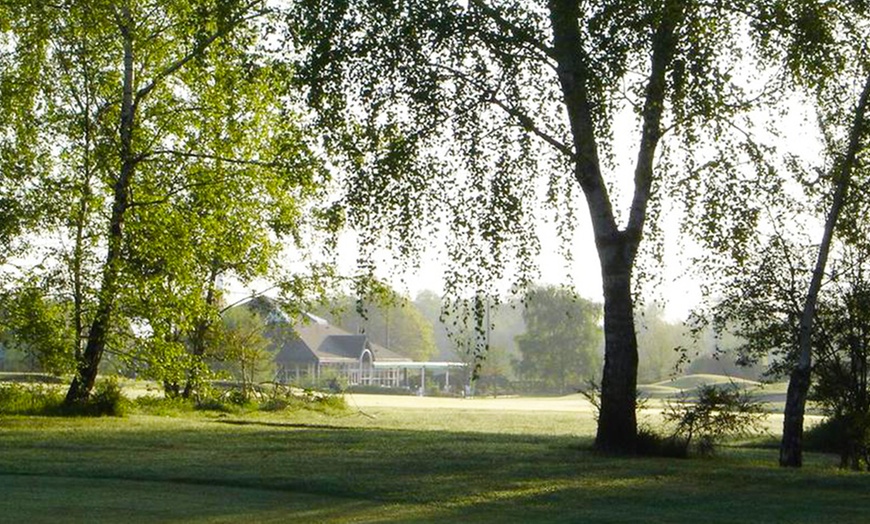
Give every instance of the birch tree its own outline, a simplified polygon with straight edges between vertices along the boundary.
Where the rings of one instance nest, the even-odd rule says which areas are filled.
[[[294,16],[307,24],[291,31],[303,63],[300,74],[309,84],[311,101],[326,122],[351,121],[344,132],[330,136],[329,146],[349,152],[347,192],[350,223],[364,231],[385,233],[364,235],[363,252],[378,241],[413,259],[437,228],[449,232],[447,293],[489,296],[487,289],[511,273],[520,287],[533,280],[538,243],[534,227],[543,203],[558,215],[556,228],[569,258],[590,256],[567,246],[580,212],[587,211],[603,283],[605,352],[601,410],[595,446],[606,451],[633,452],[637,428],[635,407],[638,355],[634,324],[637,261],[643,245],[654,253],[656,243],[642,243],[654,230],[665,185],[679,176],[662,147],[689,157],[706,136],[719,146],[729,141],[736,114],[747,107],[748,95],[734,76],[743,55],[740,35],[758,13],[755,3],[724,4],[678,0],[590,2],[567,0],[532,2],[471,0],[460,3],[447,0],[374,2],[299,1]],[[629,115],[635,125],[630,154],[614,144],[616,115]],[[752,229],[752,215],[734,215],[746,219],[732,224],[735,228]],[[625,198],[617,198],[624,181],[628,181]],[[698,168],[688,180],[705,177]],[[732,151],[736,158],[754,152]]]
[[[272,20],[265,2],[255,0],[222,2],[177,0],[109,2],[68,0],[60,4],[36,1],[21,4],[20,17],[41,23],[10,25],[7,34],[12,45],[39,40],[46,50],[30,66],[24,85],[34,91],[35,109],[20,116],[33,136],[17,131],[11,118],[3,123],[18,145],[26,137],[48,157],[51,169],[23,173],[28,196],[48,209],[28,232],[32,237],[53,239],[44,267],[53,261],[56,289],[73,296],[76,370],[66,398],[68,405],[87,400],[103,357],[122,323],[154,338],[189,340],[209,318],[216,318],[216,277],[230,274],[251,279],[272,268],[282,237],[297,238],[308,203],[325,174],[307,144],[307,138],[293,108],[294,93],[282,84],[288,76],[263,43]],[[9,156],[21,165],[27,150],[18,146]],[[189,360],[179,359],[174,363],[184,370]]]

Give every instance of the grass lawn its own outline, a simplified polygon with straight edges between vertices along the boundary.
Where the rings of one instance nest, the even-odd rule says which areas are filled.
[[[594,423],[588,413],[400,407],[368,407],[339,417],[304,411],[273,414],[225,415],[190,413],[171,418],[138,414],[119,419],[0,417],[0,521],[7,522],[691,522],[867,522],[870,518],[870,475],[837,471],[835,457],[811,454],[803,471],[786,471],[775,467],[776,449],[729,448],[713,459],[606,458],[589,451]]]

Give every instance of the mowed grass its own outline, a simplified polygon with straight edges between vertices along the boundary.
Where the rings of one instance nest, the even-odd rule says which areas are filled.
[[[139,414],[120,419],[0,417],[0,522],[652,522],[867,522],[870,517],[870,476],[836,470],[836,457],[811,454],[803,471],[781,470],[775,466],[776,449],[727,448],[714,459],[606,458],[590,451],[594,422],[587,413],[377,407],[353,410],[340,417],[311,412],[219,416],[197,413],[160,417]]]

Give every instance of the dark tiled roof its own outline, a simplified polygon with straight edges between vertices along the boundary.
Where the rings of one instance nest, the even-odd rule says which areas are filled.
[[[297,322],[288,330],[289,326],[273,332],[273,342],[281,346],[276,359],[277,363],[314,363],[318,361],[322,363],[358,362],[363,352],[367,347],[371,351],[375,362],[408,362],[412,360],[377,344],[370,343],[365,335],[354,335],[311,315],[307,315],[301,321]]]

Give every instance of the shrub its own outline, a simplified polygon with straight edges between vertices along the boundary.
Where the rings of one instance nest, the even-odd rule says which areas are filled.
[[[266,387],[260,387],[260,393],[264,399],[260,404],[259,409],[265,411],[277,411],[291,409],[306,409],[322,411],[327,410],[343,411],[347,409],[346,401],[342,395],[337,395],[311,389],[300,389],[286,386],[281,384],[273,383]]]
[[[828,453],[840,453],[845,443],[845,429],[843,421],[835,417],[830,417],[804,431],[803,442],[804,448],[809,451],[814,451]]]
[[[688,455],[688,447],[686,442],[681,438],[674,435],[664,436],[647,427],[639,427],[636,443],[636,450],[639,455],[646,456],[677,458],[686,458]]]
[[[697,388],[697,396],[694,400],[684,395],[676,401],[669,402],[663,415],[666,423],[673,426],[672,438],[674,443],[682,445],[687,455],[692,448],[701,455],[710,455],[715,451],[715,447],[725,438],[749,435],[758,431],[760,422],[764,415],[758,402],[746,392],[734,384],[729,387],[706,385]]]
[[[64,398],[58,389],[48,385],[37,383],[28,384],[20,383],[0,385],[0,413],[6,414],[29,415],[46,415],[58,413]]]
[[[234,406],[218,397],[208,396],[210,397],[204,397],[197,400],[194,406],[196,410],[209,411],[217,411],[225,413],[230,413],[238,410],[238,406]]]
[[[87,401],[83,404],[71,407],[67,407],[64,411],[70,415],[99,416],[109,416],[120,417],[125,415],[128,410],[130,403],[128,399],[124,396],[121,386],[116,378],[112,377],[97,382],[91,395]]]
[[[865,428],[869,427],[866,420],[856,420],[845,415],[830,417],[805,431],[803,439],[804,446],[807,450],[839,454],[842,468],[860,469],[862,465],[870,469],[870,436]]]
[[[147,395],[136,399],[133,403],[137,408],[149,414],[161,416],[169,416],[192,411],[195,406],[194,400],[177,397],[159,397]]]

